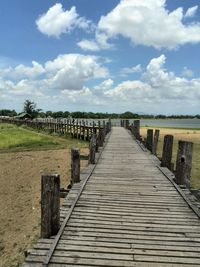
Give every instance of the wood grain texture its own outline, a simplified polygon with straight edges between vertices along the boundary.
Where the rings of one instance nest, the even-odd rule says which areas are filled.
[[[75,205],[48,265],[49,267],[70,266],[105,266],[116,266],[161,267],[200,266],[200,224],[197,216],[170,181],[156,165],[156,161],[149,151],[145,152],[124,128],[117,127],[112,129],[111,135],[90,178],[85,185],[84,189]],[[40,266],[49,250],[51,243],[42,238],[30,253],[24,267]],[[81,188],[81,184],[74,184],[61,210],[61,216],[63,221]],[[87,175],[90,170],[86,171],[82,175]]]

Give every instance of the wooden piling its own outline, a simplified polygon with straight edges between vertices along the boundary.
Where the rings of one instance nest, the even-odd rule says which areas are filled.
[[[103,147],[103,141],[104,143],[103,134],[103,129],[100,128],[99,131],[98,139],[98,143],[99,147]]]
[[[91,164],[95,164],[95,159],[96,145],[96,139],[95,135],[92,135],[90,142],[89,151],[89,163]]]
[[[154,135],[153,147],[152,152],[154,155],[157,155],[157,148],[159,137],[160,130],[156,129]]]
[[[146,146],[148,150],[150,150],[152,153],[153,145],[153,129],[148,129],[147,132]]]
[[[176,164],[176,180],[177,184],[182,185],[186,185],[186,187],[190,188],[190,180],[192,165],[192,160],[193,144],[192,142],[180,141],[179,140],[178,147],[177,157]]]
[[[71,182],[72,184],[77,183],[81,182],[80,181],[80,150],[76,148],[73,148],[71,151]]]
[[[60,176],[57,174],[44,174],[46,175],[42,175],[41,180],[41,238],[49,238],[53,235],[56,235],[59,230],[60,226]]]
[[[136,139],[139,140],[140,140],[140,120],[134,120],[133,128],[134,126],[133,131],[133,133]]]
[[[173,136],[171,135],[165,135],[164,138],[163,150],[162,154],[161,165],[162,167],[166,167],[171,170],[171,166],[172,166],[171,162],[172,158],[173,144]]]
[[[129,129],[129,120],[125,120],[125,128],[128,129]]]

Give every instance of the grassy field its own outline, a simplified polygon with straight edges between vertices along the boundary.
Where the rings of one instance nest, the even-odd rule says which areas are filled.
[[[71,152],[70,148],[75,147],[80,148],[81,155],[88,155],[88,143],[80,140],[39,133],[27,128],[6,124],[0,124],[0,214],[0,267],[16,267],[20,266],[24,260],[24,252],[32,247],[32,244],[40,237],[40,206],[41,174],[46,173],[56,173],[60,174],[61,182],[61,187],[67,188],[71,177]],[[87,166],[87,161],[81,161],[81,167]]]
[[[83,141],[70,138],[55,136],[48,135],[43,133],[38,133],[29,129],[23,127],[19,127],[14,125],[8,124],[1,124],[0,127],[0,152],[24,151],[31,150],[44,150],[55,149],[70,148],[74,146],[81,147],[87,147],[88,143]]]
[[[173,155],[173,160],[174,164],[176,162],[176,158],[178,146],[178,141],[180,140],[193,142],[193,157],[192,170],[191,181],[191,185],[193,188],[200,189],[200,130],[194,129],[184,129],[166,128],[152,127],[150,128],[153,129],[160,129],[160,136],[158,146],[158,157],[161,157],[162,155],[163,141],[164,137],[166,134],[170,134],[174,136]],[[141,127],[141,135],[146,138],[147,129],[151,127]]]

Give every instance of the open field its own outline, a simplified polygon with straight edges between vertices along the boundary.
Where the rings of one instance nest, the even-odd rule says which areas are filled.
[[[0,146],[3,152],[0,155],[0,230],[0,267],[13,267],[20,266],[24,258],[24,253],[39,236],[40,232],[40,178],[42,173],[49,172],[58,172],[61,176],[61,187],[65,187],[69,184],[70,174],[71,154],[69,148],[73,146],[82,147],[81,154],[88,154],[88,143],[70,139],[66,140],[62,138],[39,134],[29,130],[18,128],[12,125],[12,128],[4,125],[0,130]],[[83,161],[82,167],[86,165],[88,161]],[[58,149],[65,146],[68,149]],[[51,147],[55,150],[46,150]],[[18,150],[29,150],[19,152]],[[10,131],[12,129],[13,136]],[[12,153],[8,153],[9,149]],[[7,138],[5,138],[7,132]]]
[[[15,125],[11,124],[0,124],[0,152],[24,151],[31,150],[29,151],[36,150],[56,149],[65,148],[69,148],[75,146],[87,147],[88,146],[87,142],[81,141],[82,140],[71,139],[69,136],[68,138],[60,137],[56,135],[50,135],[42,133],[39,133],[27,128],[23,127],[19,127]]]
[[[193,142],[193,159],[192,168],[191,185],[193,188],[200,189],[200,130],[194,129],[184,129],[166,128],[152,127],[150,128],[153,129],[160,129],[160,136],[158,146],[158,157],[162,157],[163,140],[165,135],[170,134],[174,136],[173,156],[173,160],[174,164],[176,162],[176,158],[178,145],[178,141],[180,140],[189,141]],[[141,127],[141,134],[144,138],[146,135],[147,129],[151,127]]]

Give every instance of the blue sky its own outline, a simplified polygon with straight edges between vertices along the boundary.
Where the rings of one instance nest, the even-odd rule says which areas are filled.
[[[36,102],[38,107],[44,110],[52,110],[122,112],[129,110],[133,112],[172,114],[200,114],[199,106],[200,94],[200,66],[199,62],[200,48],[200,12],[197,0],[167,0],[120,0],[75,0],[56,1],[22,0],[2,0],[0,4],[0,31],[1,35],[0,48],[0,109],[8,108],[22,111],[24,99],[30,99]]]

